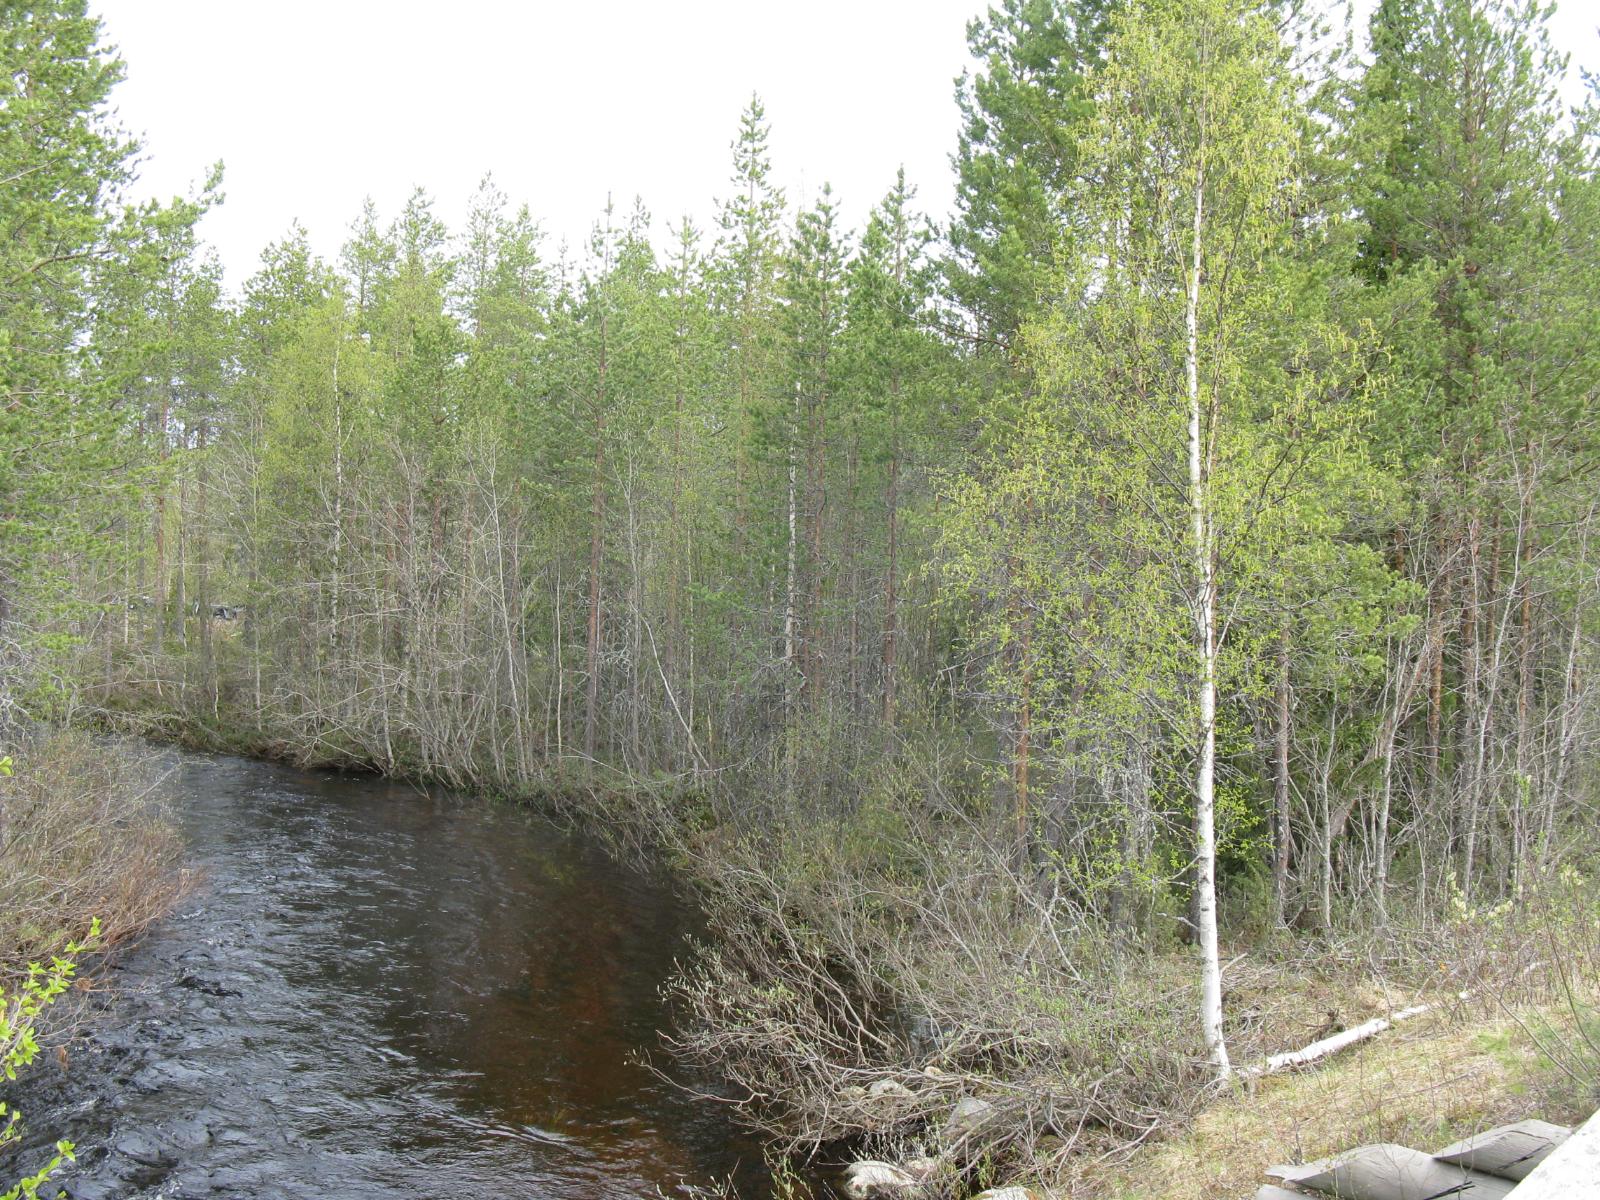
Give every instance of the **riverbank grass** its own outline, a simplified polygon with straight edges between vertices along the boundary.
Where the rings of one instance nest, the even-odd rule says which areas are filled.
[[[1059,1196],[1099,1200],[1245,1200],[1264,1182],[1263,1170],[1275,1163],[1309,1161],[1368,1143],[1393,1142],[1432,1150],[1492,1126],[1533,1117],[1575,1126],[1595,1110],[1597,1078],[1573,1070],[1562,1049],[1580,1040],[1570,1005],[1562,1003],[1519,1009],[1486,1006],[1477,1011],[1428,1014],[1311,1069],[1236,1086],[1197,1115],[1183,1130],[1162,1141],[1140,1147],[1120,1163],[1080,1159],[1063,1180]]]

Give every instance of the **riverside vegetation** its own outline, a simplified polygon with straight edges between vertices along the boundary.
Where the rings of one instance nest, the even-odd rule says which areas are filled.
[[[773,182],[762,103],[744,110],[712,228],[606,208],[580,253],[551,252],[534,218],[483,180],[463,230],[447,230],[419,190],[388,220],[369,202],[333,264],[291,228],[234,296],[195,231],[221,179],[165,206],[122,202],[135,150],[106,108],[120,68],[81,2],[4,9],[0,170],[0,651],[8,729],[91,724],[293,760],[417,776],[551,803],[683,865],[710,919],[708,944],[671,985],[682,1011],[669,1048],[720,1072],[745,1117],[787,1152],[840,1143],[941,1164],[935,1188],[1022,1176],[1108,1189],[1110,1168],[1196,1114],[1238,1066],[1418,996],[1544,1006],[1564,1111],[1596,1100],[1586,1029],[1595,924],[1600,372],[1592,291],[1600,256],[1595,95],[1569,108],[1542,6],[1517,0],[1381,0],[1352,50],[1306,5],[1238,0],[1004,0],[969,27],[974,66],[958,83],[955,215],[936,230],[902,172],[860,231],[843,228],[830,190],[796,211]],[[112,892],[80,882],[104,857],[76,841],[82,862],[38,871],[46,907],[4,891],[0,929],[71,931]],[[7,791],[5,861],[33,856]],[[51,762],[43,740],[32,778],[85,787]],[[119,828],[86,806],[85,829]]]

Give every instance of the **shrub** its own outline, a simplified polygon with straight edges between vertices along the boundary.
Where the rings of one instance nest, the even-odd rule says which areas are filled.
[[[1055,889],[1047,891],[977,827],[908,818],[887,823],[871,807],[829,823],[802,816],[753,838],[720,840],[695,868],[707,885],[707,910],[715,940],[674,983],[686,1019],[672,1043],[678,1054],[719,1071],[741,1094],[741,1115],[787,1150],[806,1153],[818,1145],[849,1140],[877,1158],[943,1153],[956,1170],[989,1167],[1003,1176],[1042,1154],[1054,1160],[1070,1153],[1084,1135],[1115,1145],[1138,1141],[1201,1100],[1208,1077],[1195,1033],[1193,972],[1184,956],[1149,955],[1117,941],[1103,923]],[[983,1101],[984,1119],[954,1128],[949,1116],[963,1098]]]
[[[183,881],[178,869],[179,839],[163,815],[164,774],[156,757],[131,743],[105,741],[69,731],[38,734],[24,741],[16,753],[14,774],[0,777],[0,975],[18,973],[27,962],[60,950],[63,942],[84,937],[93,918],[99,917],[107,945],[137,934],[170,907]]]
[[[70,940],[61,954],[52,957],[48,968],[31,962],[18,983],[9,990],[0,981],[0,1080],[14,1082],[19,1070],[29,1065],[39,1053],[35,1027],[42,1013],[66,991],[76,971],[78,958],[88,945]],[[24,1177],[0,1195],[0,1200],[37,1200],[39,1190],[65,1162],[73,1159],[74,1148],[70,1141],[57,1141],[54,1157],[37,1172]],[[12,1105],[0,1099],[0,1149],[10,1148],[21,1136],[21,1113]],[[99,937],[99,921],[90,919],[89,940]]]

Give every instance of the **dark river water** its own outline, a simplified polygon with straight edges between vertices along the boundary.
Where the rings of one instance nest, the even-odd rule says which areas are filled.
[[[196,890],[142,944],[118,957],[64,1068],[48,1062],[18,1094],[34,1135],[66,1136],[78,1142],[80,1165],[61,1176],[70,1197],[383,1197],[584,1198],[674,1196],[734,1174],[746,1199],[767,1194],[758,1148],[737,1134],[721,1106],[662,1080],[637,1061],[639,1051],[654,1051],[666,1016],[659,991],[695,922],[664,880],[619,865],[596,845],[522,810],[386,782],[306,773],[234,759],[178,759],[175,813],[200,876]]]

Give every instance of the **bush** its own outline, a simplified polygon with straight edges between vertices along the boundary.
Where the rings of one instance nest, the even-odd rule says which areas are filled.
[[[1059,1162],[1087,1137],[1098,1145],[1135,1143],[1202,1100],[1209,1078],[1192,1013],[1198,1004],[1193,966],[1184,955],[1150,955],[1113,937],[1106,925],[1056,889],[1043,893],[1032,869],[1018,870],[1012,853],[969,824],[899,813],[893,821],[866,805],[859,813],[826,823],[797,812],[792,822],[744,839],[722,838],[704,849],[694,872],[708,883],[707,907],[714,941],[674,983],[686,1019],[671,1044],[680,1055],[718,1071],[739,1090],[742,1115],[788,1151],[806,1152],[826,1143],[851,1142],[875,1157],[941,1156],[953,1173],[1014,1172],[1041,1156]],[[962,1099],[982,1101],[983,1120],[951,1125],[949,1117]]]
[[[14,1082],[19,1070],[29,1065],[39,1052],[35,1026],[42,1013],[66,991],[76,971],[77,959],[87,944],[69,941],[61,955],[53,956],[49,968],[31,962],[18,984],[9,990],[0,982],[0,1081]],[[73,1159],[74,1145],[65,1140],[56,1142],[55,1155],[41,1170],[24,1177],[0,1195],[0,1200],[37,1200],[38,1191],[65,1162]],[[0,1099],[0,1150],[13,1146],[21,1137],[20,1111]],[[89,934],[91,940],[99,936],[99,922],[91,919]],[[9,766],[10,759],[0,761]]]
[[[18,974],[27,962],[61,950],[64,942],[84,939],[93,919],[99,918],[107,945],[135,935],[170,908],[180,889],[179,839],[164,817],[163,794],[165,775],[154,755],[130,743],[108,742],[71,731],[39,734],[25,741],[16,753],[13,774],[0,778],[0,976]]]

